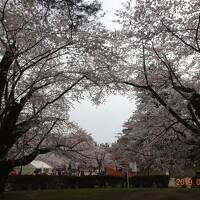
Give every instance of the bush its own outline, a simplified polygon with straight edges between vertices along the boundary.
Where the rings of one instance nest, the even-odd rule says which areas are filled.
[[[122,177],[114,176],[83,176],[79,177],[73,176],[58,176],[36,175],[38,176],[30,175],[19,175],[15,176],[10,176],[8,180],[8,186],[9,190],[27,190],[50,189],[54,189],[77,188],[92,188],[96,187],[100,188],[105,187],[125,187],[127,186],[127,182],[126,178]],[[156,184],[156,187],[166,187],[168,186],[169,178],[166,176],[136,176],[129,179],[130,187],[152,187]]]
[[[38,176],[30,175],[18,175],[16,176],[10,176],[8,180],[8,186],[9,190],[28,190],[49,189],[54,189],[75,188],[84,188],[105,187],[122,187],[125,185],[125,181],[123,177],[101,176],[83,176],[79,177],[73,176],[56,176],[36,175]]]
[[[200,176],[198,173],[196,177],[195,175],[192,179],[192,187],[200,187]]]
[[[155,187],[153,186],[160,187],[168,187],[169,179],[169,177],[168,176],[164,176],[156,175],[154,176],[137,176],[131,177],[129,183],[130,181],[130,186],[135,187]]]

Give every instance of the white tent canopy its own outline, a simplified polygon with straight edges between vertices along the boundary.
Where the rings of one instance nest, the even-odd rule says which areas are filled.
[[[35,168],[39,169],[39,168],[43,169],[43,168],[47,169],[51,169],[54,168],[42,161],[36,160],[35,160],[30,163],[30,164],[34,166]]]
[[[32,161],[30,164],[20,167],[20,166],[15,168],[15,169],[18,175],[19,174],[21,170],[21,173],[23,175],[31,175],[35,174],[36,171],[40,172],[38,173],[52,174],[53,167],[42,161],[38,160],[36,160]]]

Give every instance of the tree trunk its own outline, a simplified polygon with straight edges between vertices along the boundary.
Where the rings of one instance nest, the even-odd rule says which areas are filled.
[[[12,169],[13,168],[9,165],[8,165],[3,164],[2,166],[0,162],[0,194],[2,194],[4,192],[6,184],[8,177],[9,174]]]

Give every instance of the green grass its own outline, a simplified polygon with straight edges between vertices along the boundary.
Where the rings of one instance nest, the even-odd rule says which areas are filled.
[[[146,189],[143,188],[139,189],[77,189],[55,190],[49,190],[31,191],[9,192],[6,193],[2,196],[0,196],[0,200],[196,200],[200,199],[200,189]]]

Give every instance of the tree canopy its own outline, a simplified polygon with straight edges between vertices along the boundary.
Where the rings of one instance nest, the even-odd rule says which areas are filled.
[[[55,135],[59,136],[61,134],[66,135],[71,129],[68,115],[70,106],[73,102],[83,98],[86,92],[92,95],[92,98],[98,100],[103,90],[101,82],[97,84],[96,80],[101,80],[106,79],[105,68],[118,61],[112,51],[108,41],[110,37],[109,32],[98,22],[96,13],[100,9],[100,5],[96,2],[89,4],[80,0],[44,1],[33,0],[29,1],[19,0],[3,0],[0,3],[0,53],[1,57],[0,66],[0,174],[1,179],[0,181],[1,191],[6,176],[14,166],[23,165],[28,163],[40,154],[46,153],[56,148],[64,148],[63,144],[52,142],[51,138]],[[11,155],[17,147],[20,153]],[[68,147],[68,151],[73,150]]]
[[[114,78],[121,85],[122,89],[136,96],[137,108],[133,115],[125,125],[125,128],[129,131],[123,136],[129,138],[127,142],[130,146],[133,153],[135,145],[139,143],[138,149],[140,154],[140,148],[143,144],[143,150],[148,152],[150,150],[157,158],[160,153],[160,158],[165,154],[165,165],[168,157],[171,160],[175,154],[183,158],[182,163],[187,163],[187,158],[192,158],[192,163],[199,162],[198,155],[200,127],[200,123],[199,104],[200,100],[199,85],[199,55],[200,51],[199,46],[199,30],[200,26],[199,1],[193,1],[179,0],[173,1],[169,0],[165,1],[141,0],[135,1],[127,1],[123,9],[118,12],[118,21],[123,28],[115,35],[117,43],[118,52],[123,53],[124,58],[123,71],[119,69],[120,73],[115,73]],[[134,155],[139,155],[136,151]],[[174,149],[174,155],[171,150]]]

